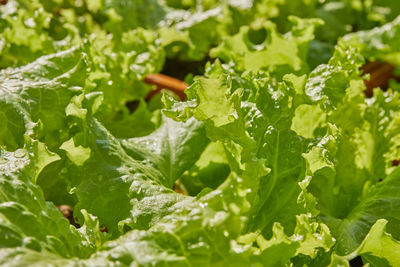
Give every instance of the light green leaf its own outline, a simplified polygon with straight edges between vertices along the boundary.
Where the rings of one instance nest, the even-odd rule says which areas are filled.
[[[78,48],[72,49],[48,56],[42,57],[38,60],[21,68],[11,69],[11,68],[0,71],[0,113],[2,130],[0,132],[0,144],[5,146],[12,150],[23,147],[25,134],[38,139],[45,143],[49,147],[53,149],[65,140],[66,122],[66,118],[65,109],[73,96],[81,92],[85,84],[86,72],[86,55]]]

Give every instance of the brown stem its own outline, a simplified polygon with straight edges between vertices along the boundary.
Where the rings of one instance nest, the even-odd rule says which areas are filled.
[[[143,80],[148,84],[153,85],[157,85],[156,90],[151,91],[147,96],[146,99],[151,99],[154,95],[158,93],[163,89],[167,89],[173,92],[183,101],[186,99],[186,95],[185,95],[184,91],[188,86],[189,85],[182,81],[166,75],[160,74],[150,74]]]
[[[374,62],[369,62],[364,66],[362,67],[363,73],[366,74],[370,74],[370,76],[369,80],[364,81],[367,88],[365,91],[366,96],[368,97],[372,97],[373,95],[373,89],[377,87],[381,87],[382,89],[386,89],[388,88],[390,79],[395,78],[394,73],[394,66],[388,63]]]

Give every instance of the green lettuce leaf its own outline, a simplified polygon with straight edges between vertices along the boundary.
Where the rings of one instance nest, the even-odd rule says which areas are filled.
[[[0,12],[1,16],[0,21],[0,68],[12,66],[20,66],[31,62],[41,56],[46,55],[67,49],[80,43],[81,39],[78,30],[74,25],[67,23],[61,23],[61,18],[57,16],[45,9],[41,1],[21,1],[9,0],[6,5],[0,5]]]
[[[2,82],[0,89],[0,119],[1,123],[0,144],[7,147],[10,151],[24,146],[24,135],[28,135],[45,143],[52,149],[60,145],[68,136],[65,110],[70,101],[73,96],[82,92],[85,85],[86,77],[86,67],[85,58],[86,56],[79,47],[68,50],[51,55],[42,57],[38,60],[32,63],[22,67],[14,69],[11,68],[0,71],[0,78]]]
[[[66,258],[76,257],[83,258],[87,258],[98,249],[106,239],[106,236],[100,232],[98,222],[96,218],[82,211],[85,217],[85,223],[83,227],[78,230],[67,221],[53,204],[45,201],[42,190],[36,185],[32,181],[39,171],[37,168],[37,162],[43,162],[44,167],[58,158],[56,157],[46,161],[44,153],[38,153],[33,156],[29,150],[23,149],[19,149],[14,152],[9,152],[2,149],[0,156],[1,183],[0,214],[0,222],[1,228],[0,233],[2,248],[20,248],[27,249],[39,252],[44,251]],[[9,250],[1,254],[2,258],[14,253]],[[43,145],[35,141],[32,145],[32,150],[36,147]]]
[[[267,70],[271,73],[275,73],[280,76],[290,72],[299,73],[299,74],[308,72],[308,67],[305,59],[308,51],[309,42],[314,38],[313,32],[316,27],[321,24],[321,21],[312,19],[308,20],[302,20],[292,16],[290,19],[293,25],[289,32],[284,35],[279,34],[274,24],[270,22],[265,22],[260,28],[252,29],[248,26],[243,26],[238,34],[226,37],[222,43],[211,51],[211,56],[220,58],[227,62],[231,62],[235,65],[235,69],[242,71],[247,70]]]
[[[138,229],[147,229],[156,221],[172,211],[172,206],[185,197],[172,191],[173,184],[185,170],[190,168],[198,158],[208,142],[202,131],[203,125],[193,120],[183,124],[177,124],[167,118],[157,131],[148,136],[133,139],[119,140],[114,137],[95,119],[85,118],[89,121],[87,126],[83,120],[86,135],[77,134],[72,141],[73,146],[66,148],[67,153],[73,153],[73,150],[78,148],[87,150],[89,154],[83,162],[73,158],[69,157],[70,166],[62,175],[69,185],[75,191],[78,200],[75,209],[79,210],[83,208],[98,216],[101,222],[105,224],[111,232],[117,235],[129,228]],[[197,146],[196,153],[188,152],[193,146]]]
[[[193,101],[198,103],[182,109],[179,104],[176,105],[169,103],[170,107],[165,113],[180,119],[179,112],[186,112],[205,122],[207,134],[211,140],[217,140],[223,143],[231,169],[239,174],[244,173],[246,164],[257,164],[271,171],[261,178],[252,207],[253,213],[250,217],[247,228],[251,231],[263,231],[269,237],[274,222],[280,222],[290,234],[295,226],[295,219],[294,215],[306,212],[303,206],[297,202],[301,189],[299,184],[305,177],[305,162],[301,154],[307,150],[307,141],[287,128],[294,114],[295,107],[290,96],[295,96],[295,90],[282,83],[275,86],[271,84],[269,78],[262,74],[255,74],[233,75],[226,70],[225,74],[218,63],[209,70],[208,77],[199,77],[189,89],[189,95],[196,97]],[[280,192],[288,192],[283,200]]]

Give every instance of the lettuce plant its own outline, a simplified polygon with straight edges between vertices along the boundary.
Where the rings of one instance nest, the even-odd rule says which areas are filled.
[[[394,18],[399,7],[396,1],[215,1],[35,1],[9,1],[0,6],[0,242],[0,265],[11,266],[350,266],[355,258],[371,266],[398,266],[400,261],[400,168],[400,95],[396,88],[375,88],[372,98],[364,95],[366,74],[360,69],[369,61],[383,61],[398,69],[400,48],[400,18]],[[188,75],[187,100],[183,102],[168,94],[149,100],[145,97],[152,87],[144,82],[146,75],[163,71],[170,60],[202,65],[204,57],[208,60],[201,75]],[[73,218],[65,219],[58,208],[59,204],[73,207]]]

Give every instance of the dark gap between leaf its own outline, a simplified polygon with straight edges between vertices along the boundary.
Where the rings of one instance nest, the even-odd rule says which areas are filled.
[[[67,205],[60,205],[56,206],[60,211],[63,214],[64,218],[68,219],[71,225],[76,226],[74,227],[79,228],[82,226],[77,223],[77,218],[74,218],[73,215],[73,208],[71,206]]]
[[[140,103],[140,101],[136,100],[132,101],[130,101],[126,103],[126,107],[127,107],[130,113],[131,114],[137,109]]]
[[[75,226],[76,228],[80,228],[81,226],[81,225],[77,223],[78,219],[76,216],[74,219],[73,214],[73,209],[71,206],[67,205],[60,205],[56,206],[60,211],[62,214],[64,218],[68,219],[71,225]],[[100,231],[108,233],[108,229],[106,225],[102,224],[100,226]]]
[[[207,57],[200,61],[182,61],[176,58],[167,58],[164,65],[162,70],[161,73],[181,80],[185,80],[186,76],[190,74],[195,75],[193,76],[205,74],[204,73],[204,68],[205,64],[209,61],[211,61],[211,58]]]
[[[361,256],[357,256],[357,257],[351,260],[350,261],[350,266],[353,267],[360,267],[364,266],[364,264],[362,260]]]
[[[108,233],[108,230],[107,225],[106,227],[103,223],[100,227],[100,232],[104,232]]]

